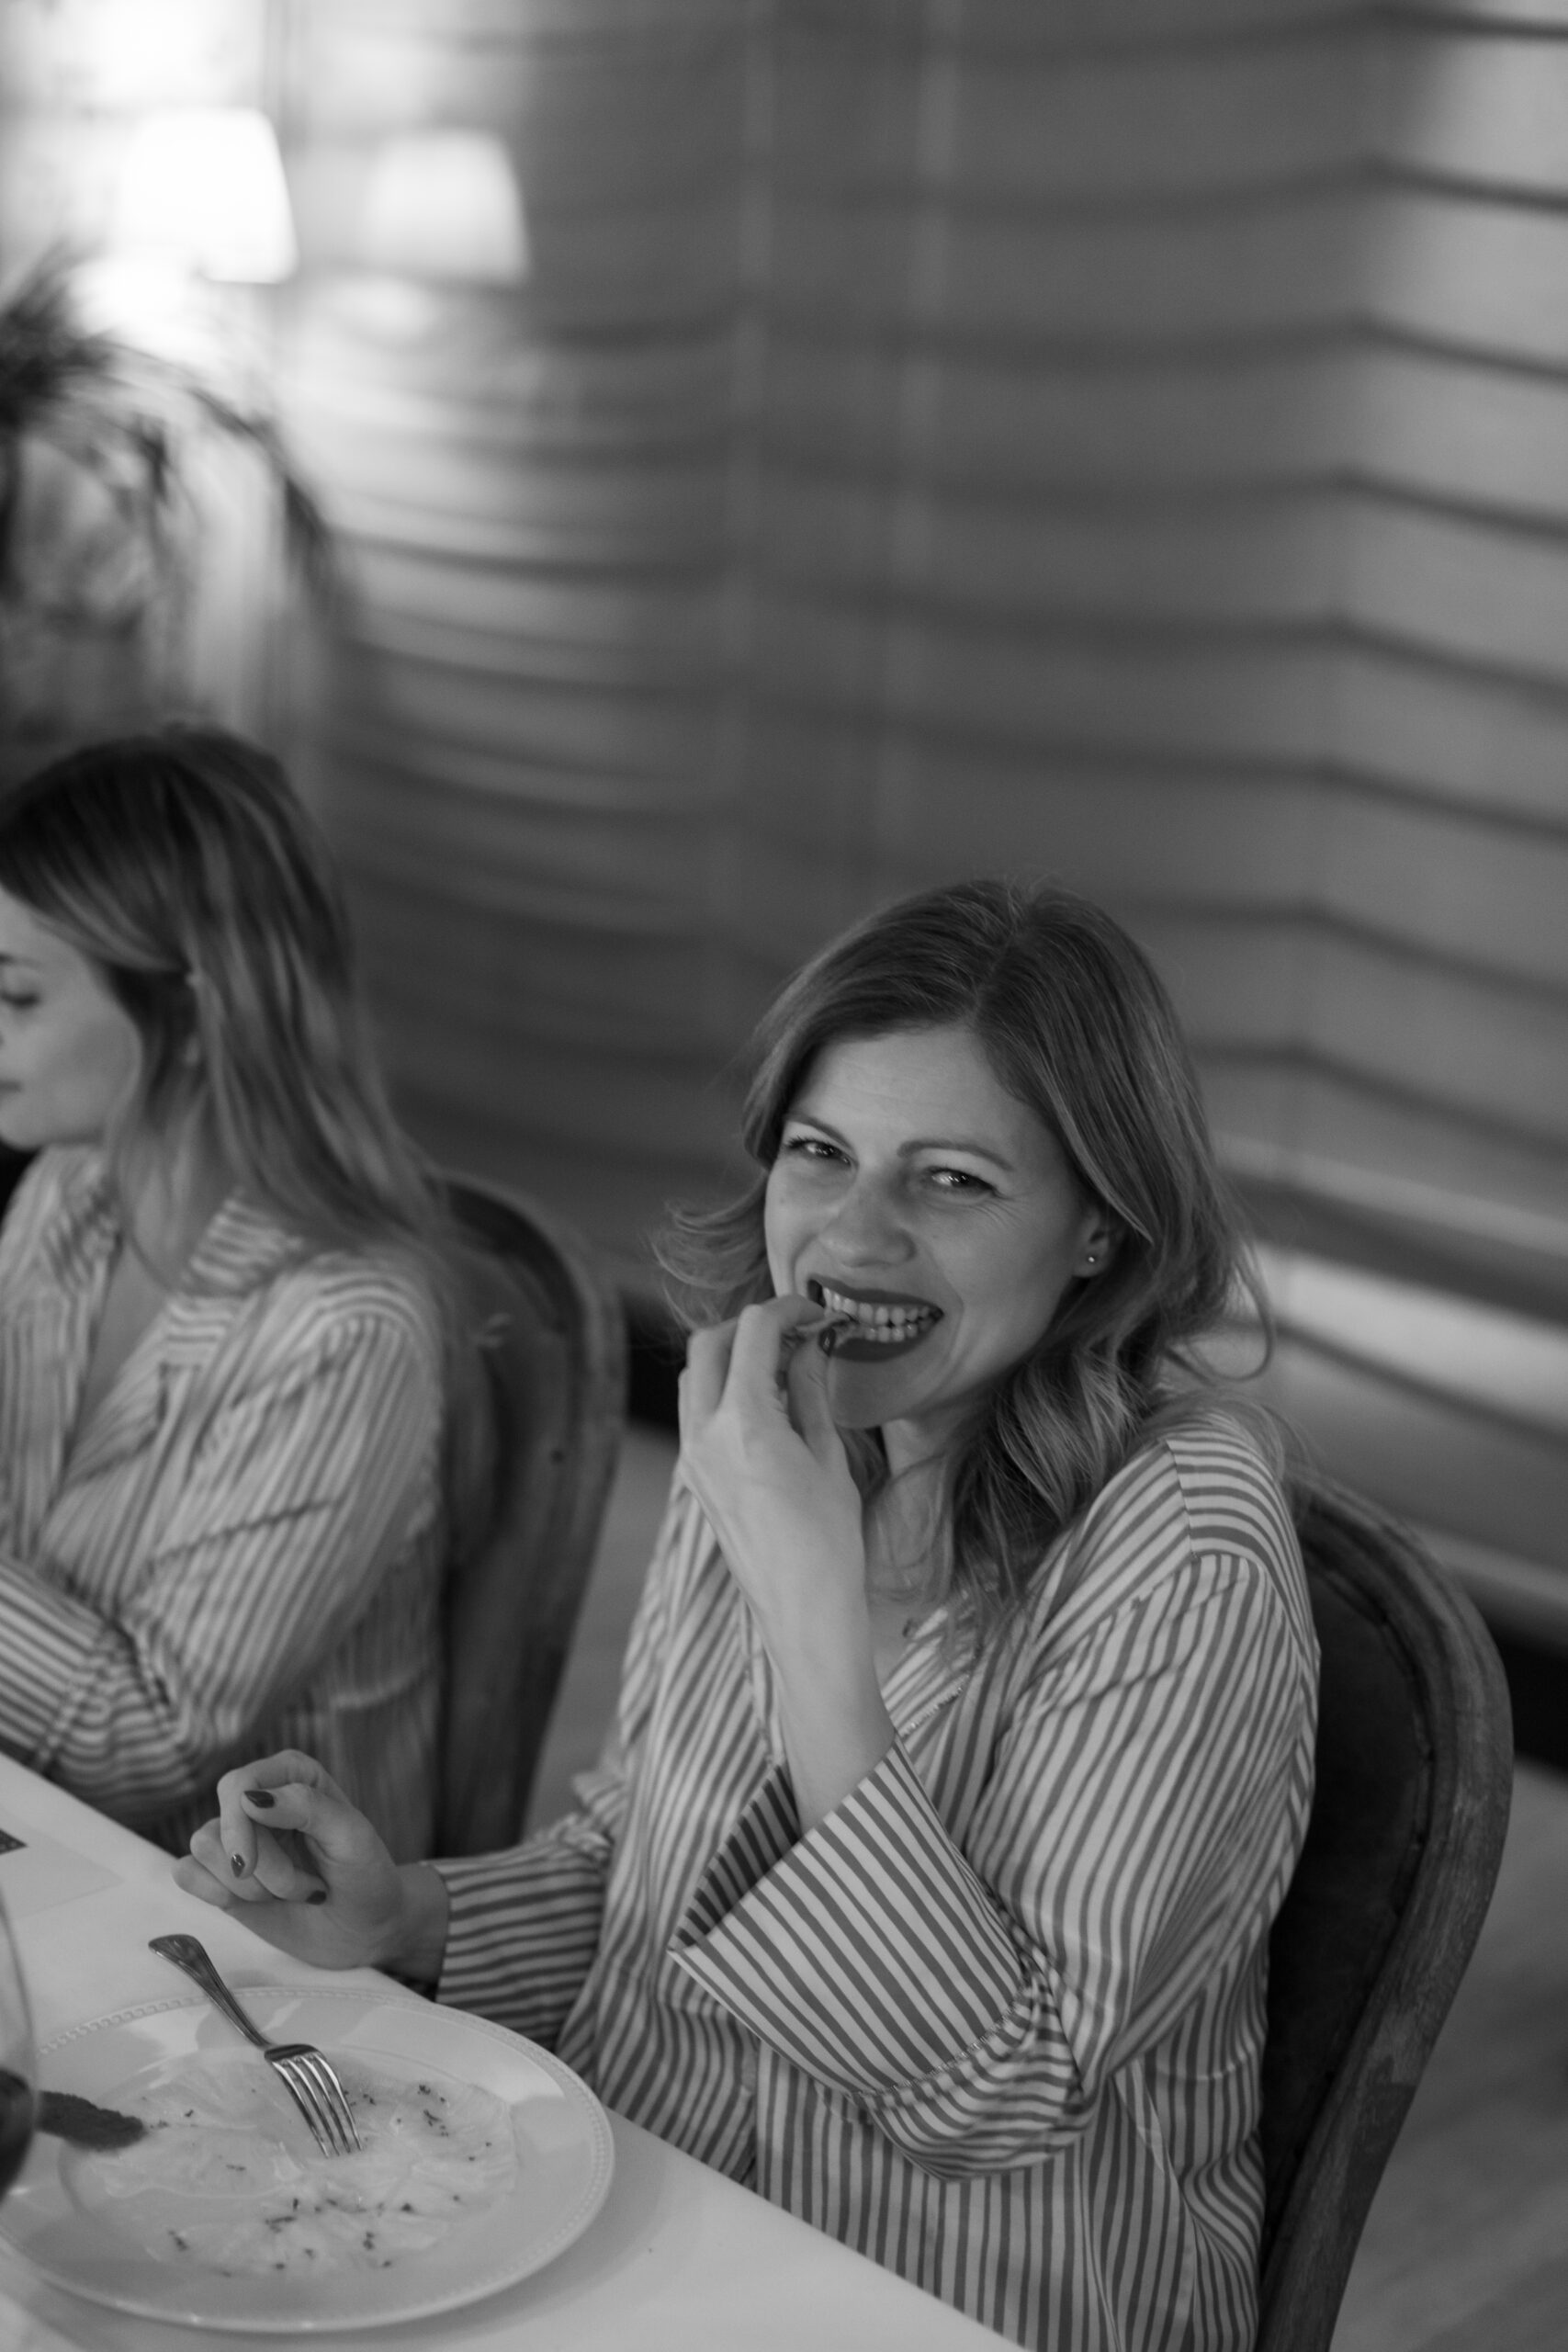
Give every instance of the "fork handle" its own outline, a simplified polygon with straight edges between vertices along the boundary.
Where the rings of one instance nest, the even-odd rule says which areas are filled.
[[[258,2049],[266,2050],[270,2045],[239,2005],[199,1940],[190,1934],[179,1933],[150,1939],[150,1949],[173,1962],[199,1986],[227,2018]]]

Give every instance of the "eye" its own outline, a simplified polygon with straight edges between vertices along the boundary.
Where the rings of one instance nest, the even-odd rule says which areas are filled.
[[[39,1000],[37,993],[22,990],[0,990],[0,1006],[12,1010],[27,1010],[36,1006]]]
[[[847,1155],[839,1148],[819,1136],[807,1133],[801,1133],[786,1137],[782,1148],[782,1155],[811,1164],[834,1165],[848,1165]]]
[[[953,1197],[994,1195],[996,1187],[972,1171],[952,1167],[936,1167],[925,1170],[926,1181],[938,1192]]]

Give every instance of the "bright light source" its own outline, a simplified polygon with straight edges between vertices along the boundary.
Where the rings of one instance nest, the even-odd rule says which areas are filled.
[[[216,345],[214,322],[194,299],[189,266],[171,252],[125,250],[99,254],[77,266],[73,280],[80,322],[90,332],[111,334],[143,351],[211,372],[221,356]]]
[[[265,0],[55,0],[47,10],[35,5],[30,13],[51,17],[48,40],[75,99],[91,108],[120,113],[145,107],[243,99],[259,85],[265,44]]]
[[[434,129],[395,135],[382,143],[371,165],[359,242],[364,261],[375,270],[408,277],[503,285],[519,283],[527,272],[528,254],[520,192],[507,150],[495,135],[470,129]]]
[[[175,254],[204,276],[219,281],[273,283],[289,276],[298,266],[298,251],[284,173],[272,124],[259,110],[248,107],[181,107],[160,109],[144,117],[132,134],[123,166],[112,218],[113,241],[121,247]]]

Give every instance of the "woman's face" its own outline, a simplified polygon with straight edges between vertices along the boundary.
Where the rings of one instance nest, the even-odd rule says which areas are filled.
[[[18,1150],[101,1142],[113,1115],[128,1099],[141,1062],[139,1033],[93,964],[25,905],[0,888],[0,1140]]]
[[[1082,1196],[1050,1130],[1000,1084],[973,1032],[958,1024],[839,1041],[819,1053],[790,1109],[765,1193],[765,1238],[775,1292],[803,1295],[855,1318],[832,1355],[829,1395],[840,1427],[881,1427],[895,1465],[939,1451],[953,1438],[980,1397],[1032,1349],[1050,1323],[1067,1284],[1106,1264],[1110,1233],[1104,1213]]]

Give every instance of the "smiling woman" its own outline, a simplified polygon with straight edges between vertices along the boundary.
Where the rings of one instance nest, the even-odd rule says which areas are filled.
[[[1245,1276],[1185,1049],[1155,973],[1107,916],[1063,894],[976,882],[902,903],[836,943],[793,981],[761,1024],[742,1130],[759,1173],[729,1208],[680,1221],[668,1247],[691,1321],[674,1490],[626,1657],[617,1736],[570,1816],[511,1853],[398,1871],[317,1763],[286,1753],[227,1777],[180,1881],[311,1960],[389,1962],[555,2048],[619,2109],[1021,2343],[1061,2352],[1240,2352],[1252,2342],[1262,2185],[1258,2141],[1267,1936],[1302,1846],[1311,1787],[1316,1657],[1298,1548],[1270,1444],[1191,1353]]]
[[[765,1189],[764,1230],[772,1281],[778,1295],[804,1294],[848,1319],[829,1355],[829,1404],[840,1428],[880,1428],[889,1464],[903,1467],[939,1454],[996,1380],[1032,1351],[1043,1335],[1070,1281],[1090,1279],[1110,1250],[1108,1213],[1080,1190],[1050,1129],[998,1081],[974,1031],[957,1024],[840,1042],[822,1049],[789,1114]]]

